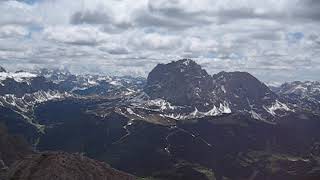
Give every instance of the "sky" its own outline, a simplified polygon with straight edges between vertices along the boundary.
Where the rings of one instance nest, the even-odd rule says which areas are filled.
[[[184,58],[191,58],[201,65],[211,74],[217,73],[221,71],[245,71],[251,73],[259,79],[269,84],[278,84],[286,81],[303,80],[320,80],[320,0],[314,0],[210,0],[18,0],[0,0],[0,65],[9,70],[45,68],[67,68],[76,73],[91,73],[117,75],[147,76],[148,72],[158,63],[165,63]]]

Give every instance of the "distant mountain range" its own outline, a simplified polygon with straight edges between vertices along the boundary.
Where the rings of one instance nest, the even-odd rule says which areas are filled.
[[[320,82],[312,82],[308,81],[304,82],[297,81],[289,83],[285,83],[278,87],[272,89],[278,94],[278,95],[284,98],[291,104],[294,106],[297,106],[306,110],[315,113],[319,114],[320,110]]]
[[[5,123],[11,133],[23,135],[38,151],[65,151],[71,153],[83,153],[91,158],[107,162],[116,168],[140,177],[159,179],[183,180],[188,179],[225,179],[240,180],[244,179],[259,180],[264,179],[271,180],[313,180],[320,178],[320,135],[318,131],[320,127],[320,82],[298,82],[286,83],[278,87],[270,88],[247,72],[221,72],[211,76],[194,61],[189,59],[183,59],[166,64],[159,64],[150,73],[147,78],[101,76],[97,75],[74,75],[66,71],[42,69],[36,72],[8,72],[1,68],[0,73],[0,121]]]

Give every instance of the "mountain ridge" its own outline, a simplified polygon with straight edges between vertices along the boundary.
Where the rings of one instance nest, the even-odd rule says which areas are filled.
[[[319,115],[303,108],[300,104],[294,103],[284,95],[273,92],[266,85],[250,74],[245,72],[221,72],[211,76],[195,62],[190,60],[181,60],[166,64],[157,65],[147,80],[138,78],[91,75],[73,75],[68,73],[49,71],[43,74],[43,80],[53,83],[58,90],[42,90],[32,93],[27,93],[20,97],[6,94],[0,97],[0,120],[10,125],[8,129],[26,136],[36,149],[43,151],[65,151],[72,154],[78,152],[84,153],[90,157],[103,161],[118,169],[141,177],[171,180],[182,180],[195,178],[199,180],[207,180],[214,176],[219,180],[226,179],[248,179],[259,180],[263,177],[268,180],[281,180],[286,179],[295,180],[306,179],[312,176],[320,177],[316,170],[320,165],[317,160],[320,138],[318,131],[320,126]],[[38,155],[31,162],[37,161]]]
[[[263,83],[249,73],[245,72],[221,72],[210,76],[204,69],[194,61],[189,59],[184,59],[170,63],[157,65],[150,73],[147,79],[147,84],[144,91],[153,99],[160,98],[167,100],[175,105],[187,105],[192,106],[203,111],[207,111],[222,104],[227,106],[231,111],[246,112],[252,114],[255,118],[263,120],[270,118],[278,113],[274,112],[271,112],[272,107],[280,107],[276,109],[281,112],[281,114],[290,109],[280,99],[277,94],[273,92]]]

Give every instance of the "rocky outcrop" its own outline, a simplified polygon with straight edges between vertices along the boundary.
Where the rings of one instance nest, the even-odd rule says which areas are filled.
[[[149,95],[151,99],[161,98],[168,101],[174,105],[191,106],[203,112],[212,109],[217,109],[223,107],[228,109],[230,108],[232,112],[245,112],[251,114],[257,119],[264,120],[270,116],[275,116],[277,111],[281,110],[288,111],[289,109],[285,104],[281,103],[277,95],[273,92],[263,83],[247,72],[221,72],[211,76],[194,61],[187,59],[177,61],[166,64],[158,64],[150,73],[147,80],[147,84],[144,91]]]
[[[149,73],[145,90],[148,95],[153,99],[162,98],[179,105],[183,105],[200,104],[204,101],[212,101],[214,100],[211,93],[213,89],[213,82],[211,76],[199,65],[193,61],[188,59],[184,59],[178,61],[167,64],[159,64]]]
[[[27,144],[21,137],[13,136],[8,135],[6,128],[3,124],[0,124],[0,180],[4,180],[7,179],[6,174],[9,169],[9,168],[15,161],[23,159],[23,157],[29,154],[32,154],[33,152],[32,150]]]
[[[8,179],[23,180],[27,179],[38,180],[50,180],[54,179],[59,180],[75,180],[73,179],[82,180],[132,180],[137,179],[133,176],[125,173],[112,168],[108,165],[104,163],[96,161],[86,157],[79,154],[70,154],[62,152],[45,152],[43,153],[35,154],[28,157],[14,164],[10,169],[8,175]]]
[[[2,67],[0,65],[0,72],[6,72],[6,70]]]
[[[230,102],[230,108],[234,110],[247,111],[254,111],[260,114],[270,114],[264,110],[271,106],[278,101],[278,96],[267,87],[267,86],[252,75],[246,72],[236,72],[221,72],[217,74],[213,75],[214,86],[215,92],[214,90],[215,95],[224,101]]]
[[[23,139],[23,138],[16,136],[12,136],[8,135],[7,131],[4,125],[0,124],[0,166],[2,166],[2,168],[10,166],[14,161],[20,160],[25,156],[33,153],[32,149],[29,146]]]
[[[80,154],[70,154],[62,152],[46,152],[40,153],[34,152],[26,142],[22,138],[9,135],[2,124],[0,127],[0,180],[10,179],[19,180],[24,180],[28,179],[37,180],[45,180],[49,179],[64,180],[112,180],[131,180],[136,179],[135,177],[126,173],[111,168],[108,164],[93,160]]]

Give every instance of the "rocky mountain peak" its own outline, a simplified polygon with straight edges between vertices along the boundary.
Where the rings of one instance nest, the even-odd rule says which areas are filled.
[[[312,94],[320,94],[320,82],[314,81],[307,81],[303,82],[299,81],[295,81],[290,83],[289,82],[282,84],[278,89],[279,93],[286,94],[292,94],[306,96]]]
[[[273,101],[277,98],[276,94],[271,91],[266,85],[249,73],[236,71],[237,72],[221,72],[212,76],[215,82],[215,89],[222,89],[223,93],[219,93],[219,97],[227,97],[228,100],[232,102],[243,101],[250,101],[255,104],[266,103],[268,100]]]
[[[287,106],[279,101],[278,96],[273,92],[263,83],[249,73],[245,72],[221,72],[211,76],[195,62],[192,60],[185,59],[165,64],[159,64],[151,71],[148,77],[145,92],[149,95],[151,99],[162,98],[176,105],[184,105],[191,106],[203,111],[222,106],[230,107],[232,112],[244,112],[253,113],[256,118],[262,119],[270,115],[274,116],[274,111],[278,111],[279,109],[288,110]]]
[[[199,65],[192,60],[188,59],[183,59],[178,61],[177,61],[166,64],[158,64],[149,74],[147,80],[147,84],[145,90],[148,95],[153,99],[158,98],[162,98],[170,101],[176,104],[184,105],[195,104],[199,103],[206,99],[210,100],[210,96],[207,94],[212,90],[213,84],[211,76]]]
[[[302,107],[302,108],[313,111],[314,112],[319,114],[320,110],[320,82],[316,81],[307,81],[303,82],[299,81],[295,81],[293,82],[287,82],[278,87],[274,88],[274,92],[278,94],[278,95],[287,99],[287,101],[296,106]]]
[[[172,61],[172,62],[167,65],[169,65],[176,68],[188,70],[198,70],[202,69],[200,65],[195,62],[194,60],[188,59],[183,59],[176,61]]]
[[[6,72],[6,70],[2,67],[0,65],[0,72]]]
[[[186,76],[191,75],[202,77],[205,76],[209,76],[207,72],[198,64],[194,61],[189,59],[180,59],[182,60],[174,61],[173,61],[167,64],[159,64],[149,73],[151,79],[152,77],[152,75],[160,71],[167,71],[167,73],[175,73]]]

